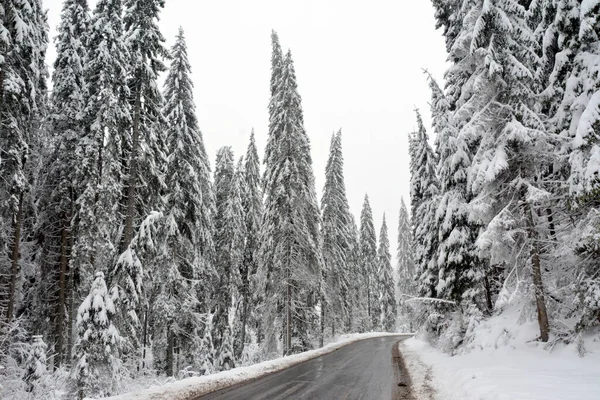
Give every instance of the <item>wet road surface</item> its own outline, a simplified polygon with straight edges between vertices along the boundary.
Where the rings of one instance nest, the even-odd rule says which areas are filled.
[[[391,400],[412,400],[409,387],[410,383],[397,350],[397,343],[408,336],[395,336],[363,340],[343,347],[333,352],[248,383],[232,386],[194,400],[278,400],[282,399],[341,400]]]

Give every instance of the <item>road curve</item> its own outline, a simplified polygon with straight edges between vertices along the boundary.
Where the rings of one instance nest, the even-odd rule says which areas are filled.
[[[194,399],[195,400],[275,400],[281,399],[342,400],[391,400],[412,400],[409,388],[409,382],[395,348],[399,341],[408,338],[404,336],[395,336],[362,340],[343,347],[333,352],[302,363],[251,382],[237,385]]]

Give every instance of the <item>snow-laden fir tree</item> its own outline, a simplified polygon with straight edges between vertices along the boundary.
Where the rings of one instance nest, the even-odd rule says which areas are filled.
[[[35,335],[31,338],[33,342],[31,346],[30,352],[25,363],[25,374],[23,378],[27,384],[29,392],[33,392],[34,396],[42,393],[37,393],[35,392],[37,382],[47,374],[47,368],[46,364],[47,356],[46,357],[47,346],[43,339],[43,335]]]
[[[411,156],[411,170],[410,191],[411,195],[414,249],[416,274],[415,278],[419,285],[419,295],[426,297],[437,298],[438,268],[437,260],[438,234],[438,229],[435,217],[438,204],[439,185],[436,173],[437,159],[428,142],[428,136],[419,112],[417,110],[417,119],[418,129],[410,139],[413,147],[413,152]]]
[[[432,76],[428,74],[429,85],[432,92],[431,110],[433,127],[436,134],[436,146],[438,159],[437,172],[439,183],[440,196],[435,218],[438,229],[438,239],[435,257],[438,268],[437,286],[435,291],[438,298],[454,301],[458,304],[473,302],[483,287],[483,274],[475,244],[481,226],[470,215],[469,201],[472,197],[467,186],[468,175],[472,156],[469,148],[463,137],[459,134],[452,119],[450,107],[445,95]],[[492,309],[491,298],[488,292],[488,308]]]
[[[412,321],[413,317],[410,313],[411,307],[406,303],[411,297],[415,297],[417,288],[415,281],[414,250],[414,243],[412,237],[412,228],[408,210],[402,197],[398,223],[398,233],[396,263],[398,303],[400,320],[404,324],[408,323],[407,329],[412,332]]]
[[[58,287],[58,292],[55,296],[48,295],[44,304],[52,308],[55,315],[53,331],[54,341],[54,362],[57,367],[61,362],[70,360],[71,348],[72,323],[75,316],[75,308],[72,303],[74,279],[78,273],[70,267],[71,249],[76,223],[73,219],[77,207],[76,200],[82,189],[76,185],[77,181],[76,171],[81,162],[81,154],[76,151],[85,130],[83,122],[86,92],[84,65],[86,55],[85,44],[89,26],[89,8],[86,0],[70,0],[64,2],[56,42],[57,55],[52,76],[53,86],[49,115],[51,135],[56,138],[55,144],[47,160],[48,172],[43,181],[44,192],[40,199],[40,212],[38,223],[39,235],[44,235],[43,250],[46,256],[41,268],[45,277],[40,283],[40,292],[53,293],[52,287]],[[35,323],[42,324],[46,313]]]
[[[370,323],[369,330],[377,329],[379,322],[379,305],[378,307],[379,296],[377,270],[377,239],[374,225],[372,212],[369,200],[368,195],[365,196],[360,218],[360,241],[361,267],[363,278],[363,282],[366,289],[366,298],[367,312],[370,319]]]
[[[545,170],[554,156],[543,121],[535,110],[535,53],[531,51],[533,34],[526,20],[526,7],[515,0],[490,4],[483,1],[468,2],[463,6],[468,11],[461,27],[459,37],[451,55],[455,62],[448,74],[468,74],[469,80],[460,88],[461,96],[456,102],[454,121],[468,145],[474,148],[468,186],[474,196],[474,208],[486,227],[479,236],[478,245],[492,265],[506,261],[506,252],[521,248],[515,242],[524,244],[528,249],[533,285],[533,296],[537,309],[541,341],[548,341],[548,321],[542,277],[540,235],[537,218],[538,208],[548,199],[544,181]],[[516,230],[524,234],[511,235]],[[516,250],[510,255],[517,257]]]
[[[342,138],[341,130],[332,135],[329,156],[325,173],[325,183],[321,200],[322,220],[321,230],[323,261],[323,296],[321,302],[321,318],[322,330],[331,328],[331,336],[348,329],[350,306],[350,267],[349,258],[351,251],[351,239],[349,230],[351,222],[351,217],[346,193],[343,170]]]
[[[244,244],[244,216],[241,193],[242,173],[239,164],[237,170],[234,166],[234,155],[230,147],[222,147],[218,152],[215,167],[215,190],[217,211],[216,220],[215,244],[216,248],[216,265],[218,280],[213,297],[214,304],[213,309],[213,329],[212,336],[215,349],[220,352],[225,332],[229,328],[230,312],[234,300],[238,298],[239,288],[241,284],[240,277],[240,266],[243,258]]]
[[[163,177],[166,162],[164,138],[161,136],[166,124],[162,115],[163,98],[158,85],[158,75],[166,70],[163,60],[169,56],[164,46],[165,40],[158,26],[159,15],[165,4],[165,0],[123,0],[124,8],[124,34],[123,38],[129,57],[127,66],[129,94],[128,98],[131,109],[131,124],[127,126],[127,137],[123,148],[126,166],[126,179],[124,195],[125,201],[123,237],[120,247],[122,252],[132,240],[136,221],[150,212],[162,206],[160,196],[164,184]]]
[[[368,305],[366,300],[367,296],[368,281],[363,271],[359,231],[354,216],[350,213],[350,223],[348,228],[350,243],[350,249],[348,259],[350,270],[350,276],[348,280],[350,284],[350,302],[349,319],[350,332],[365,332],[370,330],[371,324],[367,309]]]
[[[121,364],[120,358],[120,348],[123,341],[114,323],[115,311],[114,301],[116,292],[109,293],[102,272],[97,272],[88,294],[78,308],[77,321],[77,339],[74,357],[75,365],[71,373],[76,385],[76,394],[79,399],[86,397],[102,397],[114,394],[118,384],[119,369]]]
[[[217,363],[217,367],[219,371],[226,371],[235,368],[235,364],[233,346],[233,336],[229,325],[225,330],[221,345],[221,346],[218,352]]]
[[[377,252],[377,260],[378,270],[377,276],[378,280],[377,284],[379,289],[380,296],[379,300],[381,313],[379,326],[388,332],[392,332],[396,330],[397,307],[395,292],[395,283],[393,275],[393,269],[391,261],[390,245],[388,235],[388,229],[384,213],[379,239],[379,246]]]
[[[264,285],[263,312],[264,319],[263,326],[268,330],[264,352],[271,354],[276,352],[276,339],[283,331],[283,350],[285,355],[312,347],[310,338],[315,329],[314,309],[316,305],[321,263],[319,229],[320,215],[317,203],[309,140],[304,128],[300,96],[297,89],[296,75],[290,51],[283,60],[273,57],[274,90],[270,103],[269,135],[265,155],[265,172],[263,177],[265,200],[265,208],[261,230],[260,264],[259,281]],[[274,48],[278,48],[277,37],[273,35]],[[277,76],[279,69],[282,76]]]
[[[258,267],[258,252],[260,245],[259,236],[263,210],[260,170],[260,162],[255,141],[254,130],[252,130],[245,158],[242,178],[242,203],[244,212],[245,230],[245,241],[243,259],[240,265],[241,293],[242,298],[241,311],[241,335],[239,339],[240,344],[236,349],[236,358],[241,359],[246,341],[248,325],[251,324],[254,329],[258,328],[259,316],[254,313],[256,303],[260,294],[254,289],[258,286],[255,278]]]
[[[81,190],[76,200],[77,207],[74,218],[77,228],[73,243],[71,267],[80,276],[75,295],[84,297],[83,290],[92,283],[94,270],[101,270],[114,262],[118,240],[117,235],[122,220],[118,207],[122,194],[123,173],[122,169],[123,141],[126,135],[126,127],[130,122],[130,109],[127,99],[129,92],[126,82],[126,71],[128,60],[128,52],[123,42],[122,5],[121,0],[98,0],[89,23],[89,35],[86,45],[84,69],[87,91],[84,115],[84,124],[85,130],[76,150],[80,160],[74,172],[75,184]]]
[[[0,186],[0,310],[3,317],[10,322],[14,319],[17,306],[17,286],[19,285],[22,232],[31,180],[27,168],[33,142],[39,132],[40,113],[45,109],[47,71],[44,63],[49,30],[41,0],[6,0],[1,5],[3,17],[0,26],[0,149],[2,149],[2,161],[0,165],[0,175],[4,183]]]

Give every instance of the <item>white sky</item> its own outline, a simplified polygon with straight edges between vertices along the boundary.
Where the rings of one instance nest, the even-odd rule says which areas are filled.
[[[283,49],[291,48],[296,68],[299,90],[302,97],[306,129],[311,140],[313,163],[319,197],[322,190],[331,133],[342,127],[346,186],[351,209],[358,221],[365,191],[369,194],[378,235],[383,212],[387,215],[392,255],[395,259],[398,212],[402,195],[409,206],[408,133],[415,129],[414,107],[419,107],[429,126],[429,90],[422,69],[426,68],[441,81],[445,67],[445,49],[441,32],[435,30],[432,5],[429,1],[365,0],[168,0],[159,24],[170,48],[180,25],[185,29],[192,69],[198,117],[212,166],[219,146],[232,145],[237,158],[245,153],[250,131],[254,126],[261,159],[267,136],[271,46],[270,33],[272,28],[278,32]],[[46,0],[52,39],[56,34],[62,0]],[[47,63],[51,65],[56,55],[52,45]],[[89,0],[92,10],[96,0]]]

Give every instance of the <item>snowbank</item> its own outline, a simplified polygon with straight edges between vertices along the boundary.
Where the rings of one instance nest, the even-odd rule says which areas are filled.
[[[237,368],[206,376],[189,378],[160,386],[156,386],[140,391],[126,393],[108,398],[112,400],[160,400],[164,399],[181,400],[187,400],[219,390],[234,385],[254,380],[289,367],[332,352],[344,346],[361,340],[378,337],[400,335],[387,333],[365,333],[340,336],[337,341],[318,349],[290,356],[264,362],[246,367]]]
[[[536,323],[531,321],[515,325],[513,315],[500,315],[482,323],[478,328],[473,342],[468,347],[470,351],[453,356],[443,354],[422,341],[414,338],[401,342],[399,346],[410,373],[417,400],[600,400],[600,340],[597,336],[586,341],[587,354],[581,358],[575,345],[566,346],[558,345],[551,351],[546,350],[544,344],[533,341],[539,334]]]

